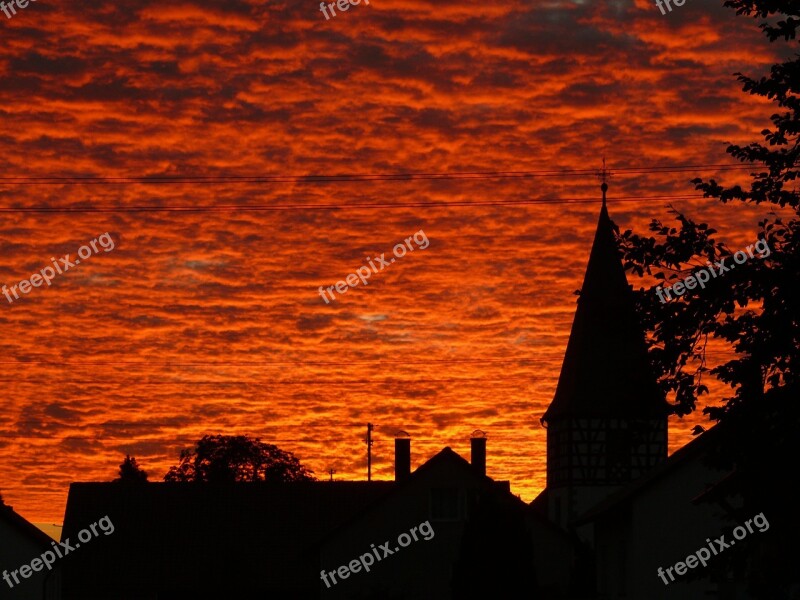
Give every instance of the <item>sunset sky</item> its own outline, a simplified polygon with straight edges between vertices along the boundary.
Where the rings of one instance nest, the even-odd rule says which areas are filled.
[[[745,183],[748,171],[679,166],[736,164],[724,153],[727,142],[750,143],[766,125],[773,106],[743,94],[733,72],[761,76],[788,48],[768,43],[753,22],[709,0],[692,0],[665,16],[648,0],[473,3],[370,0],[326,21],[316,1],[106,2],[99,4],[38,0],[9,19],[0,13],[1,64],[0,284],[11,286],[108,231],[115,243],[10,304],[0,295],[4,347],[0,420],[0,491],[8,503],[33,522],[61,522],[70,481],[112,480],[125,453],[134,455],[153,481],[161,479],[180,452],[206,433],[249,434],[294,453],[321,478],[366,478],[365,423],[375,423],[373,477],[392,478],[394,432],[409,431],[415,468],[446,445],[468,458],[470,432],[480,428],[488,433],[488,473],[529,501],[545,486],[545,432],[538,420],[552,399],[600,206],[595,175],[604,154],[611,169],[609,211],[619,226],[644,231],[650,218],[670,219],[668,204],[714,226],[734,250],[753,242],[765,208],[726,206],[699,197],[688,180],[697,176]],[[317,294],[421,229],[430,241],[329,304]],[[534,172],[537,176],[306,180],[302,176],[501,172]],[[159,183],[42,180],[46,177],[156,177],[183,177]],[[701,415],[671,421],[670,451],[684,444]],[[716,385],[710,401],[726,393]],[[272,180],[231,179],[256,175]]]

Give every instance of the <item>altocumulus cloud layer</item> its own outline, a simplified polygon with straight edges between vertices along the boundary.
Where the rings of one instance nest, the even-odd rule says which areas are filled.
[[[32,519],[60,521],[69,481],[112,478],[124,453],[134,454],[157,479],[182,449],[205,433],[249,433],[294,452],[321,476],[332,467],[341,479],[365,476],[364,424],[376,422],[375,472],[380,479],[392,476],[392,435],[401,428],[412,433],[415,466],[447,444],[467,455],[469,433],[477,427],[489,431],[489,472],[530,500],[544,484],[544,431],[537,423],[553,393],[600,205],[549,205],[194,212],[2,213],[0,279],[9,286],[108,230],[117,245],[0,311],[5,353],[1,366],[0,461],[5,499]],[[5,176],[125,176],[456,172],[596,168],[605,153],[613,166],[723,163],[725,142],[750,142],[764,126],[771,107],[743,96],[731,73],[761,74],[777,56],[752,24],[720,6],[695,1],[664,17],[650,2],[429,2],[376,0],[326,22],[315,2],[109,2],[100,4],[39,0],[10,20],[1,18],[3,48],[0,58],[0,140]],[[127,185],[0,185],[0,207],[299,205],[397,204],[598,197],[596,180],[582,177],[387,182]],[[613,197],[693,194],[688,173],[613,178],[611,212],[620,226],[642,228],[651,217],[667,218],[667,199],[614,203]],[[317,294],[318,286],[331,284],[421,228],[432,241],[327,306]],[[706,200],[672,200],[675,207],[718,224],[733,244],[753,241],[748,229],[761,213],[718,207]],[[673,424],[672,449],[684,444],[695,418]]]

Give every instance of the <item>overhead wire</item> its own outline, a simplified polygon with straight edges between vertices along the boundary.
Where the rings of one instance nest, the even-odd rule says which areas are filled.
[[[401,208],[440,208],[486,206],[511,206],[573,204],[600,204],[602,199],[594,197],[575,197],[573,198],[547,198],[520,200],[454,201],[422,201],[387,203],[377,202],[368,202],[316,204],[239,204],[184,206],[157,205],[117,206],[43,206],[21,207],[0,206],[0,213],[113,213],[117,214],[132,213],[182,212],[191,213],[252,212],[336,210],[385,210]],[[616,203],[709,199],[713,199],[700,194],[682,195],[622,196],[609,198],[610,202]]]
[[[140,184],[148,185],[197,183],[212,184],[291,183],[329,183],[367,181],[391,181],[483,179],[554,177],[571,177],[598,173],[599,169],[575,169],[564,168],[547,170],[436,172],[374,173],[359,173],[315,175],[262,174],[246,175],[219,174],[215,175],[177,174],[114,176],[90,175],[43,176],[25,175],[0,177],[0,183],[10,185],[117,185]],[[753,165],[731,164],[695,164],[691,165],[640,166],[628,167],[609,167],[608,171],[613,174],[630,175],[689,172],[712,169],[722,171],[755,169]]]

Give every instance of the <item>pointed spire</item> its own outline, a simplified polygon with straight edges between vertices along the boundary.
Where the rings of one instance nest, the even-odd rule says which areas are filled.
[[[603,199],[596,231],[554,399],[543,417],[546,422],[561,417],[596,417],[603,416],[624,418],[660,414],[665,405],[663,396],[658,388],[650,366],[643,334],[636,315],[633,293],[627,282],[615,236],[615,227],[608,214],[605,197],[608,186],[605,179],[608,175],[604,165],[602,186]]]

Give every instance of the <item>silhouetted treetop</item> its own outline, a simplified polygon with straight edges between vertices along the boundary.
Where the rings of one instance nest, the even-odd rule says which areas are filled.
[[[146,472],[139,467],[135,458],[127,454],[119,468],[119,477],[113,481],[128,483],[142,483],[147,482],[148,476]]]
[[[309,480],[314,480],[313,472],[302,465],[292,453],[284,451],[273,445],[245,436],[207,435],[197,442],[195,448],[182,450],[179,465],[171,467],[164,480],[168,482],[199,482],[222,483],[263,481],[270,482],[287,482]]]

